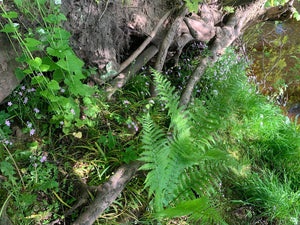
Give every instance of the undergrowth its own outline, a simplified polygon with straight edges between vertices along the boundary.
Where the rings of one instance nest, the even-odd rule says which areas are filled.
[[[298,224],[299,218],[300,142],[298,126],[281,114],[280,109],[269,102],[267,98],[256,93],[255,85],[250,84],[246,76],[247,64],[233,49],[228,49],[225,55],[214,65],[210,67],[195,88],[190,104],[185,111],[178,107],[180,94],[199,59],[198,55],[209,53],[204,43],[193,43],[185,55],[178,61],[178,65],[165,70],[163,74],[145,67],[121,90],[117,93],[115,102],[105,102],[105,94],[88,79],[94,68],[85,69],[83,62],[77,58],[69,44],[70,33],[60,27],[65,18],[54,1],[35,1],[32,5],[27,1],[15,1],[16,5],[32,20],[41,24],[37,29],[24,32],[19,24],[12,23],[19,15],[15,12],[6,12],[1,3],[2,16],[6,19],[7,24],[1,24],[2,30],[19,43],[23,51],[17,59],[24,66],[16,70],[16,75],[24,80],[1,105],[0,118],[1,149],[0,154],[0,214],[7,213],[14,224],[47,224],[59,218],[70,225],[85,208],[78,208],[65,218],[64,213],[80,199],[80,182],[96,186],[106,181],[121,164],[137,160],[146,162],[122,193],[98,219],[96,224],[165,224],[175,222],[183,224],[248,224],[263,220],[275,224]],[[158,98],[149,98],[150,73],[154,74]],[[234,213],[245,208],[249,211],[246,215]],[[38,8],[38,12],[32,12],[32,8]],[[95,195],[90,193],[90,201]]]

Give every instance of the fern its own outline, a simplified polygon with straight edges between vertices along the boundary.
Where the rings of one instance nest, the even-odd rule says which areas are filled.
[[[156,193],[155,198],[155,208],[159,210],[163,209],[163,202],[162,204],[164,188],[166,185],[165,180],[166,182],[166,176],[165,172],[167,168],[167,158],[169,154],[169,149],[167,145],[167,141],[164,134],[163,134],[162,130],[155,126],[152,121],[148,113],[143,119],[143,135],[142,140],[144,144],[143,148],[145,150],[142,154],[141,160],[147,162],[139,169],[150,170],[147,176],[145,183],[146,183],[145,187],[149,187],[149,196],[153,194],[154,189]]]
[[[171,217],[179,210],[183,207],[187,208],[176,216],[180,216],[183,213],[190,216],[193,221],[201,220],[202,224],[209,223],[214,219],[219,222],[222,222],[219,212],[213,206],[214,204],[207,199],[214,194],[207,193],[215,193],[215,189],[219,180],[218,170],[216,170],[224,160],[228,158],[227,154],[219,150],[213,148],[214,144],[214,138],[209,127],[204,131],[199,132],[204,135],[197,139],[190,133],[194,126],[191,113],[188,110],[184,111],[178,107],[179,103],[179,99],[178,94],[174,92],[174,87],[159,73],[153,70],[159,100],[167,102],[166,107],[170,118],[169,133],[172,132],[172,136],[168,137],[163,131],[154,124],[149,113],[143,117],[143,134],[142,139],[144,146],[144,151],[141,155],[140,160],[145,161],[145,165],[140,169],[149,170],[145,183],[149,190],[149,195],[154,194],[154,208],[157,213],[156,216]],[[202,197],[199,199],[195,199],[195,194]],[[169,207],[173,204],[178,205],[174,208]],[[196,210],[194,207],[196,202],[198,204]],[[213,120],[211,124],[217,124]]]

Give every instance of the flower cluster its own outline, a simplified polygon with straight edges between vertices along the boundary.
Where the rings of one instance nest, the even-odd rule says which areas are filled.
[[[130,103],[128,100],[124,100],[123,103],[126,108],[127,108]]]
[[[132,122],[128,124],[128,128],[132,128],[133,127],[137,133],[138,130],[138,126],[133,122]]]
[[[30,136],[33,136],[35,133],[35,129],[32,128],[32,122],[31,124],[28,120],[27,123],[27,128],[31,129],[30,130],[29,132]]]

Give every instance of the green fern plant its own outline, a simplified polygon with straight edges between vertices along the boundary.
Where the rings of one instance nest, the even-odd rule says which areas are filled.
[[[170,83],[160,73],[153,71],[155,81],[159,100],[166,102],[166,106],[170,119],[170,123],[167,132],[155,125],[151,118],[150,113],[146,114],[143,118],[143,134],[142,138],[144,151],[140,159],[146,163],[140,169],[149,170],[145,183],[149,190],[149,195],[154,194],[153,206],[156,213],[155,217],[171,217],[184,215],[188,215],[192,222],[200,221],[204,224],[214,221],[222,223],[220,212],[214,208],[214,204],[212,196],[216,193],[216,187],[219,180],[219,174],[215,168],[219,167],[222,162],[228,159],[228,154],[215,148],[213,141],[213,136],[208,134],[212,131],[207,129],[207,135],[196,140],[190,132],[193,126],[192,117],[188,110],[184,111],[178,107],[179,103],[179,98]]]

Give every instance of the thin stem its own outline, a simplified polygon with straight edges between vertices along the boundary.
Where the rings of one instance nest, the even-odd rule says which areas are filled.
[[[25,189],[25,185],[21,174],[17,164],[14,159],[8,148],[3,144],[2,144],[8,153],[14,164],[20,177],[22,184],[24,191]]]

